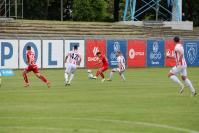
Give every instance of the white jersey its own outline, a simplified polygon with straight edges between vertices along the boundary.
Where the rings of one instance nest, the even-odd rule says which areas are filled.
[[[120,70],[125,70],[125,58],[121,55],[117,57],[118,67]]]
[[[175,48],[174,49],[175,54],[174,57],[175,55],[176,66],[180,66],[185,67],[187,66],[184,54],[184,49],[182,45],[183,44],[176,44]],[[182,54],[182,58],[180,58],[180,52]]]
[[[68,63],[71,64],[72,64],[76,65],[80,63],[81,62],[79,62],[81,58],[80,53],[76,50],[72,50],[74,51],[70,51],[67,56],[68,56]]]

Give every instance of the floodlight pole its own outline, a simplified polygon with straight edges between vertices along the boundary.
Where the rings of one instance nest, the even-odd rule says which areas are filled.
[[[17,0],[15,0],[15,14],[16,20],[18,15],[17,10],[18,10],[17,7],[18,9],[18,4]]]
[[[4,17],[7,17],[7,1],[5,0],[5,12]]]
[[[61,21],[63,21],[63,0],[61,0]]]

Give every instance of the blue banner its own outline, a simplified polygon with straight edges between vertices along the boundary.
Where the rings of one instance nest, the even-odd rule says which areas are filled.
[[[148,40],[147,43],[147,66],[152,67],[164,67],[165,59],[164,49],[165,45],[164,44],[164,40]]]
[[[117,60],[116,53],[119,49],[121,51],[125,59],[127,62],[126,58],[127,59],[126,55],[127,51],[127,41],[125,40],[107,40],[107,57],[109,62],[109,66],[112,67],[117,67]]]
[[[199,66],[199,41],[184,41],[184,44],[185,58],[188,66]]]
[[[0,76],[14,76],[14,74],[13,70],[9,69],[0,69]]]

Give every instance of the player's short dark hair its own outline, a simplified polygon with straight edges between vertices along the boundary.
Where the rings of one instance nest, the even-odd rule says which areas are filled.
[[[28,45],[27,48],[27,50],[31,50],[31,46]]]
[[[96,55],[102,54],[101,53],[101,52],[97,52]]]
[[[179,36],[175,36],[173,39],[175,43],[176,41],[176,43],[180,42],[180,40]]]
[[[121,54],[121,51],[119,50],[115,52]]]
[[[77,50],[78,48],[78,46],[76,45],[74,45],[74,49]]]

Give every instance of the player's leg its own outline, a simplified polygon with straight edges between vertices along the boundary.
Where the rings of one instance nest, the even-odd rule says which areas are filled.
[[[65,81],[65,86],[67,86],[69,81],[70,74],[71,70],[71,66],[72,65],[68,64],[65,70],[65,75],[64,73]]]
[[[92,78],[94,79],[98,79],[96,78],[100,75],[102,78],[102,82],[106,81],[105,80],[105,77],[103,73],[104,72],[107,70],[108,70],[108,66],[104,66],[98,70],[96,74],[97,75]]]
[[[118,68],[113,68],[115,69],[112,69],[109,75],[109,79],[108,77],[107,81],[112,81],[112,80],[114,73],[118,71]]]
[[[102,72],[102,70],[101,72],[102,68],[99,68],[96,73],[96,75],[91,78],[93,79],[97,79],[98,77]]]
[[[126,80],[124,74],[124,70],[122,71],[120,71],[119,74],[122,80],[125,81]]]
[[[76,71],[76,66],[75,65],[71,67],[71,72],[68,84],[70,85],[72,80],[73,80],[75,71]]]
[[[103,73],[104,72],[107,70],[108,70],[108,66],[104,66],[104,68],[103,66],[100,74],[102,78],[101,82],[103,83],[105,81],[105,77]]]
[[[24,80],[25,84],[24,82],[24,87],[28,87],[29,86],[29,82],[28,78],[27,73],[33,69],[29,66],[25,69],[24,68],[23,75],[22,73]]]
[[[180,73],[180,69],[181,68],[173,67],[170,71],[168,75],[169,78],[180,86],[180,88],[179,92],[182,93],[183,92],[184,86],[182,82],[180,81],[176,75]]]
[[[191,82],[187,77],[187,72],[186,68],[183,68],[182,72],[181,73],[182,76],[181,77],[184,82],[186,86],[188,86],[192,94],[192,96],[195,96],[197,94],[196,91]]]
[[[36,66],[33,70],[34,74],[42,81],[47,84],[48,87],[50,87],[50,82],[42,75],[41,74]]]

